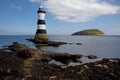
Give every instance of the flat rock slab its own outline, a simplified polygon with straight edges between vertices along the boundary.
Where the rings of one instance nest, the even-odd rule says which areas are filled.
[[[61,45],[67,44],[67,42],[62,42],[50,41],[44,41],[32,39],[25,39],[32,42],[36,44],[49,46],[58,47]]]

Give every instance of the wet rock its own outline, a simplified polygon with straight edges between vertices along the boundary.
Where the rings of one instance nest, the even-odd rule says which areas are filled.
[[[68,44],[65,42],[59,42],[51,41],[47,41],[49,42],[45,42],[49,45],[47,46],[59,47],[61,45]]]
[[[94,55],[88,55],[88,58],[91,59],[97,59],[98,57]]]
[[[84,56],[80,54],[76,54],[72,55],[72,53],[70,56],[70,60],[74,62],[81,62],[79,63],[83,62],[79,59]]]
[[[77,58],[77,62],[82,63],[82,60],[78,59]]]
[[[19,51],[17,54],[18,57],[24,58],[28,58],[32,57],[33,53],[29,50],[27,49],[26,49]]]
[[[57,80],[57,76],[51,76],[50,78],[49,76],[49,80]]]
[[[79,54],[76,54],[72,55],[74,54],[62,53],[64,54],[53,55],[50,57],[56,61],[58,61],[64,64],[69,64],[71,62],[81,62],[80,59],[83,55]]]
[[[25,39],[36,44],[41,43],[43,42],[41,40],[37,40],[36,38],[36,40],[31,38],[29,39]]]
[[[116,60],[109,59],[108,61],[112,63],[114,62],[117,63],[120,61]]]
[[[110,68],[106,65],[103,65],[103,68]]]
[[[27,49],[29,47],[24,44],[20,44],[17,42],[13,42],[13,44],[9,46],[8,45],[8,50],[15,51],[16,52],[20,50]]]
[[[69,45],[75,44],[73,43],[69,43]]]
[[[108,62],[108,64],[115,63],[119,63],[119,59],[115,58],[114,59],[112,58],[103,58],[103,62]]]
[[[94,66],[98,67],[102,67],[104,65],[100,64],[98,64]]]
[[[50,41],[44,41],[32,39],[25,39],[32,42],[36,44],[40,44],[42,47],[42,44],[44,44],[48,46],[59,47],[61,45],[67,44],[67,42],[62,42]]]
[[[65,54],[63,55],[54,55],[52,58],[56,61],[58,61],[64,64],[69,64],[67,63],[71,62],[69,58],[70,58],[69,55],[70,54]]]
[[[86,65],[84,65],[84,68],[88,69],[90,68]]]
[[[76,45],[82,45],[82,43],[76,43]]]
[[[109,68],[106,64],[101,65],[103,64],[98,64],[94,66],[97,66],[95,67],[106,68],[106,69]]]
[[[70,57],[71,59],[75,59],[82,58],[84,56],[80,54],[71,54]]]

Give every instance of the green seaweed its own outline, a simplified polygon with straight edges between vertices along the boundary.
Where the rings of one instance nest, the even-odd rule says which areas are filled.
[[[47,41],[48,39],[48,35],[38,35],[36,34],[34,38],[34,39],[38,40]]]

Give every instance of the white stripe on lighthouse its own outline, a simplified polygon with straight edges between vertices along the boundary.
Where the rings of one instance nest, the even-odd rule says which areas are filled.
[[[45,13],[38,13],[38,19],[41,20],[45,20]]]
[[[40,24],[38,26],[37,24],[37,29],[44,29],[45,30],[46,29],[46,25],[42,24],[44,25]]]

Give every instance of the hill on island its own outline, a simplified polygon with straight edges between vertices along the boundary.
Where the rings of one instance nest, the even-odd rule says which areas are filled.
[[[98,29],[88,29],[80,31],[79,31],[72,34],[73,35],[94,35],[96,36],[100,35],[104,35],[104,33]]]

